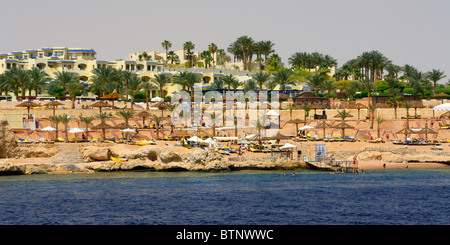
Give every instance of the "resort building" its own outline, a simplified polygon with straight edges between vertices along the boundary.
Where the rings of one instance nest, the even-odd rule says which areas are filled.
[[[8,53],[0,53],[0,75],[15,67],[28,70],[36,67],[44,71],[52,77],[55,77],[55,73],[64,71],[72,73],[77,76],[84,85],[89,85],[95,68],[109,66],[121,70],[129,71],[133,75],[140,77],[145,81],[149,81],[157,74],[164,74],[169,76],[173,76],[182,71],[187,71],[195,73],[199,76],[201,83],[195,86],[201,87],[203,91],[208,91],[209,87],[216,79],[220,79],[226,75],[233,75],[244,85],[256,71],[241,71],[234,69],[230,69],[228,64],[220,66],[216,65],[214,69],[197,68],[186,68],[172,65],[170,60],[169,65],[165,65],[166,54],[154,51],[147,51],[140,53],[129,53],[129,57],[113,61],[97,59],[97,53],[94,49],[59,47],[45,47],[40,49],[33,49],[22,51],[16,51]],[[285,88],[287,97],[293,97],[303,90],[303,85],[292,85]],[[173,93],[181,90],[181,86],[177,85],[169,85],[163,92],[165,96],[172,96]],[[179,58],[173,64],[184,64],[187,60],[182,49],[175,52]],[[159,90],[155,85],[151,92],[151,97],[159,96]],[[217,57],[215,54],[213,63],[217,63]],[[200,54],[197,52],[193,54],[199,57]],[[278,85],[274,90],[281,90]],[[243,89],[242,85],[237,89]]]

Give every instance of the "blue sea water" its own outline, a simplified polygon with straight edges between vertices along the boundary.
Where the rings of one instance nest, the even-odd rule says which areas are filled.
[[[0,176],[0,225],[59,225],[63,224],[90,225],[344,225],[450,225],[450,168],[439,169],[375,170],[357,174],[343,174],[304,170],[295,172],[281,171],[244,171],[211,173],[195,172],[127,172],[83,174]]]

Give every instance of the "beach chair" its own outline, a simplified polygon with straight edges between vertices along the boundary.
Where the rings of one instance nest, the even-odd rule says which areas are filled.
[[[398,149],[406,149],[407,147],[407,145],[400,147],[395,147]]]
[[[434,145],[431,147],[431,150],[443,150],[443,147]]]

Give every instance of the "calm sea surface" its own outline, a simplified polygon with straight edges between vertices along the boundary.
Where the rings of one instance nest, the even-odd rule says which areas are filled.
[[[175,172],[131,172],[84,174],[13,176],[0,176],[0,224],[39,225],[43,224],[118,225],[293,225],[327,225],[332,224],[347,225],[430,225],[450,225],[450,168],[439,169],[375,170],[360,174],[331,174],[327,172],[303,171],[290,172],[284,171],[246,171],[211,173]]]

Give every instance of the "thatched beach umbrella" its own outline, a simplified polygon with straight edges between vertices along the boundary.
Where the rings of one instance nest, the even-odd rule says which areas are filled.
[[[427,141],[428,139],[428,134],[437,134],[437,132],[431,129],[426,126],[426,127],[417,132],[418,133],[425,134],[426,138]]]
[[[357,109],[358,111],[358,121],[360,118],[360,110],[363,109],[367,108],[366,106],[360,103],[357,103],[353,105],[348,109]]]
[[[417,115],[417,109],[420,108],[425,108],[425,107],[422,102],[423,101],[414,101],[411,107],[412,108],[416,109],[415,110],[415,115]]]
[[[441,98],[442,102],[443,105],[443,99],[450,96],[450,95],[449,95],[445,93],[440,93],[433,96],[433,97],[437,98]]]
[[[150,112],[143,110],[145,111],[142,111],[135,115],[138,117],[144,118],[143,119],[143,126],[145,126],[145,118],[146,118],[152,115]]]
[[[395,133],[398,134],[404,134],[405,136],[406,137],[411,134],[414,134],[418,132],[414,131],[409,128],[404,128],[399,131]]]
[[[100,99],[111,100],[112,102],[112,106],[114,109],[114,100],[120,99],[121,98],[125,98],[119,94],[112,92],[114,93],[111,93],[100,98]]]
[[[325,139],[325,130],[328,128],[333,128],[333,126],[329,124],[324,121],[321,123],[314,127],[317,128],[315,129],[319,128],[323,129],[323,136]]]
[[[299,119],[292,119],[294,120],[290,120],[285,123],[291,123],[296,125],[296,130],[295,135],[299,134],[298,133],[298,124],[303,123],[307,122],[306,121]]]
[[[98,107],[100,111],[100,113],[103,112],[101,111],[103,107],[111,107],[111,105],[106,102],[102,101],[99,101],[95,103],[90,105],[90,107]]]
[[[186,137],[191,137],[192,135],[192,133],[186,130],[178,129],[179,130],[175,130],[171,135],[173,137],[181,137],[179,138]]]
[[[106,129],[111,129],[116,128],[110,125],[105,123],[106,122],[101,122],[101,123],[93,127],[92,129],[101,129],[103,134],[103,140],[106,139]]]
[[[56,107],[60,105],[64,105],[64,104],[58,101],[51,101],[47,103],[46,102],[45,106],[52,106],[53,108],[53,115],[55,115],[55,111]]]
[[[150,107],[154,107],[157,108],[161,110],[161,116],[164,117],[163,114],[163,110],[166,109],[166,103],[164,102],[159,102],[155,104]]]
[[[40,105],[36,103],[31,101],[26,101],[21,103],[15,106],[18,107],[26,107],[28,112],[28,117],[30,113],[30,108],[33,107],[37,107]]]
[[[263,140],[279,140],[290,139],[291,137],[286,135],[280,134],[278,131],[275,135],[271,136],[262,137]]]
[[[338,124],[333,126],[333,128],[337,128],[342,130],[342,138],[345,138],[345,129],[354,129],[354,127],[344,122],[342,122]]]

